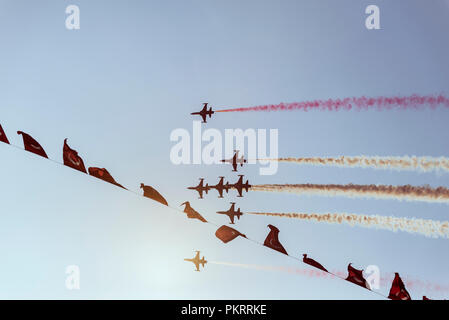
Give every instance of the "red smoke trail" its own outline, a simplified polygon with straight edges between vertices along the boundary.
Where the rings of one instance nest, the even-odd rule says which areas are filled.
[[[407,275],[401,276],[401,277],[405,284],[407,289],[412,290],[420,290],[428,292],[430,294],[439,294],[437,293],[444,294],[449,292],[449,284],[445,283],[439,283],[421,280],[415,277]],[[394,277],[393,273],[380,277],[380,287],[386,287],[390,286],[392,282]]]
[[[329,270],[333,273],[331,274],[318,270],[307,268],[280,266],[261,265],[237,263],[218,261],[209,261],[209,263],[214,264],[237,267],[265,271],[280,272],[299,275],[311,278],[333,278],[336,276],[345,279],[347,276],[347,271],[337,270]],[[447,284],[435,283],[427,281],[423,281],[409,275],[401,276],[408,290],[409,289],[419,289],[424,290],[430,294],[435,293],[445,293],[449,292],[449,285]],[[390,289],[394,277],[394,273],[387,272],[380,276],[380,288]]]
[[[330,274],[319,270],[294,267],[280,266],[274,266],[262,265],[248,264],[236,263],[217,261],[209,261],[209,263],[222,265],[252,269],[266,271],[274,271],[301,275],[309,277],[316,277],[321,278],[334,277]]]
[[[260,111],[289,111],[298,110],[302,111],[317,110],[339,111],[340,110],[350,110],[354,108],[359,110],[364,109],[375,109],[379,110],[396,108],[404,110],[412,108],[419,109],[426,107],[435,108],[440,105],[447,107],[449,107],[449,98],[442,95],[435,96],[435,95],[420,96],[415,94],[410,96],[400,97],[380,97],[370,98],[362,96],[363,97],[353,97],[341,99],[316,100],[310,101],[287,103],[282,103],[275,105],[263,105],[250,107],[230,108],[231,109],[216,110],[216,112],[237,112]]]
[[[443,187],[433,188],[427,185],[421,186],[401,185],[403,186],[381,185],[362,185],[348,184],[344,185],[330,184],[267,184],[263,185],[252,185],[250,189],[254,191],[271,192],[283,192],[292,193],[300,195],[307,194],[315,194],[327,196],[365,197],[372,197],[382,199],[392,199],[414,201],[441,202],[449,203],[449,188]]]

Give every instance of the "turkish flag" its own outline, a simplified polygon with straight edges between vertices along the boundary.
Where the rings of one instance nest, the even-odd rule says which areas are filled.
[[[388,298],[394,300],[411,300],[411,298],[407,290],[406,289],[404,284],[398,273],[395,273],[395,277],[392,283]]]
[[[350,262],[350,264],[348,266],[348,277],[345,279],[355,284],[370,290],[370,287],[367,281],[364,279],[363,274],[363,270],[359,270],[352,267]]]
[[[34,153],[43,157],[48,158],[48,157],[45,151],[42,147],[36,140],[26,133],[25,133],[21,131],[17,131],[17,134],[22,135],[25,150]]]
[[[5,133],[1,125],[0,126],[0,142],[3,142],[9,144],[9,142]]]
[[[320,264],[320,263],[313,259],[307,257],[307,254],[303,254],[303,262],[310,265],[323,271],[327,272],[329,271]]]
[[[268,226],[270,229],[270,231],[264,242],[264,246],[266,246],[282,253],[288,255],[287,251],[285,249],[279,241],[278,237],[279,231],[276,227],[270,224]]]
[[[144,193],[143,196],[159,202],[167,206],[168,206],[168,204],[166,200],[157,190],[150,186],[145,185],[142,183],[141,182],[140,188],[142,188]]]
[[[110,183],[125,189],[123,186],[116,182],[109,172],[104,168],[90,167],[89,167],[88,171],[90,175],[103,180]]]
[[[84,163],[81,157],[79,157],[77,151],[70,148],[67,143],[67,137],[64,141],[63,152],[63,159],[64,165],[80,171],[84,173],[87,173]]]
[[[207,223],[207,220],[198,212],[195,209],[191,207],[190,203],[187,201],[180,205],[185,205],[184,211],[189,219],[197,219],[205,223]]]
[[[247,237],[236,230],[232,228],[225,225],[224,225],[217,229],[217,230],[215,234],[217,238],[218,238],[225,243],[226,243],[235,239],[236,237],[241,236],[246,238]]]

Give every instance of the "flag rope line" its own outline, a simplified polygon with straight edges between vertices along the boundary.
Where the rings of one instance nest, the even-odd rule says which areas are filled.
[[[155,200],[144,196],[139,193],[135,191],[124,188],[118,186],[108,182],[108,183],[113,185],[123,190],[127,191],[136,195],[153,201],[159,204],[159,205],[168,207],[173,210],[184,214],[186,213],[177,208],[167,205],[162,204]],[[338,278],[347,282],[351,282],[329,271],[322,270],[303,262],[300,258],[288,254],[284,254],[280,252],[279,253],[287,256],[288,257],[298,261],[310,267],[314,267],[314,268],[327,273]],[[56,160],[50,158],[41,157],[54,163],[71,169],[71,170],[78,171],[71,168]],[[359,286],[384,298],[389,299],[388,297],[381,293],[365,287]],[[266,247],[264,244],[256,240],[249,238],[245,236],[243,238],[261,246]],[[9,146],[16,148],[22,151],[26,151],[25,149],[13,144],[8,143]],[[216,227],[220,226],[210,221],[205,222]],[[103,180],[90,175],[85,173],[82,173],[93,178],[103,181]],[[272,249],[274,251],[278,251],[273,249]]]
[[[140,193],[131,189],[126,188],[122,188],[118,186],[103,180],[95,177],[87,173],[82,173],[81,171],[81,173],[90,177],[94,179],[100,180],[126,191],[127,191],[140,197],[151,200],[155,202],[178,212],[184,214],[186,213],[178,208],[168,205],[164,205],[153,199],[144,196]],[[44,159],[46,159],[65,168],[67,168],[71,169],[71,168],[56,160],[50,158],[46,158],[42,157]],[[9,145],[18,149],[22,151],[24,151],[29,152],[19,146],[11,143]],[[214,223],[209,221],[206,222],[209,223],[217,227],[219,226]],[[77,171],[79,170],[75,170],[73,171]]]

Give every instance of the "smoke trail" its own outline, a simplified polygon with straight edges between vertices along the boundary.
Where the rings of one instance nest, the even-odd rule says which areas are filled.
[[[333,270],[329,273],[316,269],[307,269],[292,267],[245,264],[227,262],[215,261],[209,261],[209,263],[214,264],[258,270],[264,271],[279,272],[305,276],[311,278],[335,278],[335,276],[345,279],[347,276],[347,271]],[[449,292],[449,284],[434,283],[427,281],[423,281],[414,277],[406,275],[400,275],[408,290],[409,289],[418,289],[425,290],[430,293],[434,293]],[[394,273],[383,273],[380,278],[380,287],[388,289],[390,288],[394,277]]]
[[[415,94],[410,96],[400,97],[382,97],[368,98],[363,96],[361,97],[350,97],[342,99],[314,100],[310,101],[287,103],[282,103],[275,105],[272,104],[249,107],[232,108],[221,110],[217,110],[214,112],[237,112],[260,111],[289,111],[298,110],[302,111],[315,110],[320,110],[337,111],[342,109],[349,110],[355,108],[359,110],[364,109],[374,109],[378,110],[398,108],[399,109],[411,109],[409,108],[420,109],[426,107],[435,108],[440,105],[447,107],[449,107],[449,99],[442,95],[434,95],[420,96]]]
[[[433,292],[438,293],[445,292],[449,292],[449,286],[448,284],[438,283],[434,283],[429,281],[425,281],[411,277],[404,277],[404,281],[408,289],[412,290],[415,289],[419,289],[424,290],[428,292]],[[391,283],[392,279],[393,279],[393,275],[392,275],[384,280],[390,283]],[[381,279],[381,286],[382,284],[382,277]]]
[[[250,269],[265,271],[283,272],[285,273],[301,275],[309,277],[319,277],[324,278],[329,277],[333,277],[333,275],[317,269],[309,269],[292,267],[278,266],[268,266],[249,264],[232,263],[228,262],[214,261],[209,261],[209,263],[243,268]]]
[[[449,158],[443,157],[417,157],[413,156],[391,157],[367,156],[363,155],[359,156],[321,157],[297,158],[291,158],[265,159],[265,160],[294,163],[302,165],[303,164],[323,166],[354,167],[381,169],[414,170],[425,172],[435,170],[443,170],[449,172]]]
[[[439,202],[444,203],[449,201],[449,189],[444,187],[432,188],[428,185],[422,186],[417,186],[405,185],[401,186],[381,185],[361,185],[349,184],[345,185],[331,184],[265,184],[263,185],[253,185],[250,190],[269,192],[285,192],[297,194],[315,194],[327,196],[365,197],[370,197],[384,199],[392,199],[414,201]]]
[[[431,220],[417,219],[411,219],[398,217],[394,217],[374,215],[362,215],[347,213],[329,213],[325,214],[309,213],[281,213],[259,212],[247,212],[248,214],[270,216],[289,218],[319,222],[324,222],[332,224],[341,224],[345,223],[352,226],[356,226],[356,225],[368,228],[376,228],[383,229],[395,232],[399,230],[402,231],[415,234],[421,234],[428,237],[439,238],[437,237],[449,238],[449,221],[443,221],[445,222]]]

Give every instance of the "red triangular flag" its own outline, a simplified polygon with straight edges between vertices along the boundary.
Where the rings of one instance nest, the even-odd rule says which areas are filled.
[[[1,125],[0,126],[0,142],[3,142],[9,144],[9,142],[5,133]]]
[[[346,280],[363,287],[369,289],[370,289],[370,287],[367,281],[364,279],[363,274],[363,270],[359,270],[352,267],[350,262],[350,264],[348,266],[348,276],[346,279]]]
[[[407,290],[406,289],[404,284],[398,273],[395,273],[395,277],[392,283],[388,298],[394,300],[411,300],[411,298]]]
[[[307,257],[307,254],[303,254],[303,262],[310,265],[323,271],[327,272],[329,271],[320,264],[320,263],[313,259]]]
[[[22,135],[25,150],[34,153],[43,157],[48,158],[48,157],[41,145],[33,138],[29,135],[28,134],[21,131],[17,131],[17,134]]]
[[[157,190],[150,186],[145,185],[142,183],[141,182],[140,188],[142,188],[144,193],[143,196],[159,202],[167,206],[168,206],[168,204],[166,200]]]
[[[63,159],[64,165],[68,166],[76,170],[78,170],[84,173],[87,173],[84,163],[81,157],[79,156],[78,155],[77,151],[70,148],[67,143],[67,137],[64,141],[63,152]]]
[[[233,240],[234,239],[239,236],[246,237],[245,235],[232,228],[225,225],[224,225],[217,229],[217,230],[215,234],[217,238],[218,238],[225,243],[226,243]]]
[[[114,179],[106,169],[104,168],[90,167],[88,170],[89,174],[95,177],[103,180],[110,183],[125,189],[127,188],[125,188],[114,180]]]
[[[279,241],[278,237],[279,231],[276,227],[270,224],[268,226],[270,229],[270,231],[264,242],[264,246],[266,246],[270,248],[285,254],[288,255],[287,251],[285,249]]]
[[[180,205],[185,205],[184,211],[187,215],[188,218],[193,219],[197,219],[205,223],[208,221],[201,215],[201,214],[191,207],[190,203],[187,201],[183,203]]]

